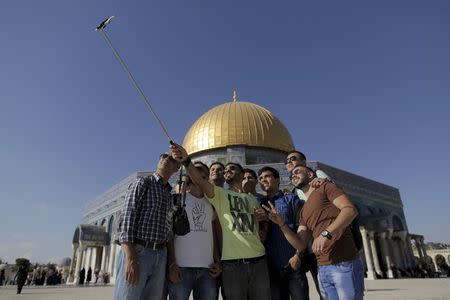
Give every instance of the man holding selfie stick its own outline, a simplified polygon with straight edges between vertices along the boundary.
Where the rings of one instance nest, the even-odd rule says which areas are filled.
[[[122,247],[119,253],[114,299],[150,299],[161,300],[165,279],[167,252],[166,246],[171,234],[172,225],[173,203],[171,193],[171,187],[167,180],[180,168],[180,163],[173,159],[171,155],[165,153],[160,155],[156,172],[145,178],[138,178],[129,188],[127,192],[119,223],[118,238]]]
[[[229,187],[227,190],[213,185],[199,173],[192,163],[185,149],[180,145],[174,143],[170,147],[174,158],[184,165],[193,182],[201,188],[209,202],[214,206],[219,218],[223,234],[222,265],[222,278],[226,300],[270,300],[270,286],[264,246],[259,238],[259,225],[254,214],[255,209],[261,206],[254,196],[242,192],[243,167],[236,163],[228,163],[225,167],[225,179]]]

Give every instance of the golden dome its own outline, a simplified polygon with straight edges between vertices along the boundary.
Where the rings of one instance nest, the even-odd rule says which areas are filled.
[[[235,93],[233,102],[229,102],[216,106],[201,116],[191,127],[184,138],[183,145],[189,154],[196,153],[202,151],[234,145],[240,145],[262,147],[275,149],[287,152],[294,149],[292,138],[283,124],[268,110],[254,103],[238,101]]]

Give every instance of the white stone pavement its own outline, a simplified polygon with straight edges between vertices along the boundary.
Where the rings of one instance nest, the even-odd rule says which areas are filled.
[[[367,291],[365,299],[371,300],[378,299],[406,299],[410,300],[429,299],[450,299],[450,278],[442,278],[440,279],[410,279],[384,280],[366,281]],[[76,287],[70,286],[48,287],[24,287],[21,295],[15,295],[16,290],[13,286],[9,287],[0,287],[0,300],[16,299],[51,300],[79,300],[93,300],[112,299],[113,291],[113,286],[107,286]],[[311,300],[319,299],[314,291],[310,289]]]

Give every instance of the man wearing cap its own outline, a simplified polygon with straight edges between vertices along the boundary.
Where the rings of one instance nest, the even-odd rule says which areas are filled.
[[[118,231],[118,240],[122,247],[118,257],[118,268],[116,276],[114,299],[150,299],[161,300],[165,279],[167,253],[166,244],[171,235],[172,226],[173,202],[171,194],[171,187],[167,180],[179,169],[180,163],[173,159],[171,155],[165,153],[160,155],[156,172],[145,178],[141,177],[131,184],[126,194],[123,208],[121,214]]]

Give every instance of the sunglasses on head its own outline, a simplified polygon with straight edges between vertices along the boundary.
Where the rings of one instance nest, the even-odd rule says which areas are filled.
[[[169,161],[173,163],[180,163],[174,159],[171,155],[164,153],[165,154],[161,154],[160,157],[162,159],[167,159],[167,157]]]

